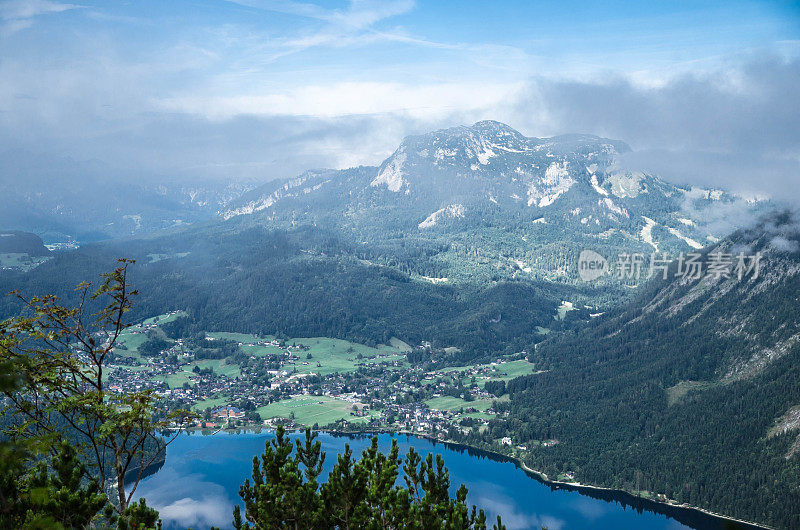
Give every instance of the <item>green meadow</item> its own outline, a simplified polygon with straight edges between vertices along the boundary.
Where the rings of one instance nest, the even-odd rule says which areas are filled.
[[[285,418],[293,417],[294,422],[311,427],[315,424],[324,425],[343,419],[352,422],[365,422],[376,413],[370,412],[368,416],[356,417],[349,415],[353,410],[353,404],[342,399],[326,396],[296,396],[289,399],[276,402],[256,409],[263,419],[280,417]]]

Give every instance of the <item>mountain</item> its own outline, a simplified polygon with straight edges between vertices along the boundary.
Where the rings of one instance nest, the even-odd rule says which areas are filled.
[[[44,245],[40,238],[34,234],[20,231],[0,231],[0,253],[23,253],[32,256],[47,256],[51,253]]]
[[[19,231],[4,231],[0,230],[0,270],[19,270],[24,271],[32,269],[48,260],[51,256],[51,252],[43,243],[42,239],[35,234]]]
[[[769,217],[753,228],[739,231],[705,251],[703,263],[713,263],[717,256],[734,256],[730,276],[703,273],[696,279],[679,274],[679,263],[672,263],[666,280],[658,278],[641,291],[636,300],[537,345],[531,358],[545,372],[509,381],[507,388],[511,395],[508,420],[497,428],[512,429],[515,440],[556,439],[560,443],[532,455],[530,464],[551,474],[570,472],[581,482],[631,490],[642,490],[743,519],[784,528],[800,527],[800,372],[800,231],[797,216],[785,213]],[[745,257],[761,255],[758,268],[740,275],[735,270],[741,252]]]
[[[620,157],[631,149],[623,142],[589,135],[566,135],[549,138],[529,138],[501,122],[483,121],[470,126],[461,126],[409,137],[380,166],[364,166],[342,170],[310,170],[298,176],[262,185],[216,181],[180,181],[132,172],[112,171],[99,162],[83,162],[16,151],[0,156],[0,179],[5,193],[0,200],[0,227],[35,232],[49,244],[72,245],[111,238],[137,236],[175,227],[217,220],[234,230],[262,227],[286,229],[301,225],[319,226],[368,249],[363,259],[392,255],[385,263],[432,282],[456,283],[487,282],[518,278],[580,285],[576,264],[582,250],[590,249],[613,261],[619,254],[665,252],[673,256],[711,244],[728,231],[716,225],[721,211],[727,220],[747,219],[771,206],[765,201],[747,201],[723,191],[678,187],[650,174],[627,169]],[[611,275],[595,281],[593,287],[617,289],[620,282]]]
[[[68,158],[38,155],[30,152],[15,150],[0,154],[0,181],[3,191],[0,201],[0,227],[37,233],[49,244],[76,244],[117,237],[146,233],[183,224],[210,219],[231,200],[251,188],[253,184],[216,181],[190,182],[159,178],[155,176],[137,172],[115,171],[98,162],[79,162]]]
[[[723,191],[676,187],[651,174],[624,169],[619,156],[631,150],[624,142],[587,135],[567,135],[548,138],[528,138],[505,124],[484,120],[469,127],[461,126],[407,138],[379,167],[309,171],[297,177],[264,185],[248,192],[220,212],[221,218],[247,224],[282,226],[309,223],[343,231],[357,240],[393,245],[399,240],[443,244],[448,248],[439,255],[440,273],[451,279],[521,274],[548,280],[575,282],[577,254],[586,247],[611,257],[623,252],[667,252],[675,254],[709,245],[723,235],[705,227],[714,207],[740,207],[748,211],[763,209],[763,204],[738,198]]]
[[[620,142],[584,135],[529,139],[500,123],[480,123],[408,138],[381,166],[309,171],[295,178],[254,189],[220,210],[220,218],[62,251],[32,270],[0,270],[0,292],[56,293],[67,305],[77,303],[72,286],[113,268],[117,257],[136,258],[128,279],[139,292],[129,318],[139,319],[176,310],[186,311],[191,329],[340,338],[375,345],[396,337],[416,347],[413,361],[426,368],[491,361],[499,356],[528,357],[538,373],[495,384],[492,394],[501,395],[486,429],[457,429],[466,444],[486,447],[508,436],[526,464],[549,475],[671,499],[775,527],[800,528],[800,272],[800,232],[797,218],[787,213],[769,215],[758,225],[717,239],[703,227],[720,205],[727,211],[758,211],[771,205],[748,202],[724,192],[674,186],[653,175],[623,169],[619,156],[628,148]],[[687,276],[687,260],[672,261],[663,277],[626,284],[609,276],[592,283],[581,283],[576,266],[580,251],[591,248],[609,260],[619,252],[650,252],[656,249],[675,255],[697,250],[705,271],[727,255],[728,274]],[[0,318],[19,313],[18,300],[0,298]],[[758,269],[735,270],[740,256],[760,256]]]

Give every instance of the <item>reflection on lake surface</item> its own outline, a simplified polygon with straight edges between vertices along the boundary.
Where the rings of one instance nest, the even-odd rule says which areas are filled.
[[[485,508],[488,521],[494,521],[499,513],[508,529],[538,528],[544,525],[551,530],[592,528],[621,530],[646,528],[655,530],[686,528],[713,529],[722,528],[718,520],[699,513],[641,502],[626,495],[613,492],[589,495],[552,487],[535,480],[513,463],[489,457],[481,452],[440,444],[412,436],[381,434],[379,438],[380,450],[387,451],[393,438],[397,440],[403,456],[411,445],[424,457],[430,452],[442,454],[450,473],[452,492],[463,482],[469,489],[468,502]],[[166,462],[159,471],[143,480],[137,492],[159,511],[166,529],[192,527],[196,530],[214,525],[223,528],[231,528],[232,506],[240,501],[238,494],[239,486],[252,474],[252,457],[263,452],[265,441],[273,438],[272,432],[239,434],[220,433],[210,436],[194,433],[181,434],[168,448]],[[345,443],[349,443],[357,455],[370,444],[368,436],[352,437],[321,433],[319,439],[327,455],[323,477],[329,472]],[[654,513],[648,509],[656,509],[663,513]]]

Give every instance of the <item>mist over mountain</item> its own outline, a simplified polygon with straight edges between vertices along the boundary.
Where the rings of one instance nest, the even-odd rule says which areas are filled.
[[[547,279],[573,279],[575,271],[568,267],[584,247],[594,249],[610,257],[626,252],[677,254],[713,243],[737,227],[745,225],[770,206],[764,197],[738,197],[722,190],[674,186],[656,175],[627,169],[619,163],[620,156],[631,150],[624,142],[587,135],[565,135],[548,138],[528,138],[507,125],[493,121],[483,121],[470,126],[455,127],[408,138],[379,167],[366,166],[345,170],[318,170],[252,189],[220,212],[222,217],[239,223],[278,226],[311,223],[342,231],[358,239],[387,242],[400,239],[447,242],[452,245],[450,252],[456,254],[460,245],[480,250],[476,260],[463,251],[459,258],[470,274],[493,267],[513,269]],[[460,276],[458,269],[444,272],[448,278]]]
[[[4,158],[5,206],[0,223],[11,228],[32,231],[51,241],[90,241],[122,236],[134,236],[193,223],[221,223],[238,231],[251,227],[287,228],[307,224],[334,231],[343,239],[396,253],[404,244],[424,249],[428,259],[407,266],[406,271],[434,281],[457,282],[487,281],[513,277],[572,283],[577,281],[576,261],[582,249],[592,249],[613,261],[621,253],[674,255],[704,247],[751,221],[772,206],[766,197],[740,197],[721,190],[676,186],[653,174],[630,169],[622,160],[631,150],[625,142],[588,135],[573,134],[533,139],[498,121],[480,121],[471,126],[459,126],[408,137],[379,166],[363,166],[342,170],[309,170],[297,176],[260,185],[222,181],[163,181],[149,174],[137,179],[130,173],[113,173],[102,163],[35,157],[23,152]],[[600,279],[599,284],[618,284],[611,276]],[[192,237],[203,237],[201,228]]]
[[[48,156],[20,150],[12,150],[0,154],[0,184],[3,190],[0,200],[0,227],[29,231],[39,235],[49,243],[86,242],[144,233],[212,218],[219,209],[253,185],[252,183],[214,180],[189,180],[160,177],[147,172],[115,169],[99,161],[77,161],[66,157]]]
[[[0,0],[0,295],[0,392],[2,399],[0,529],[30,526],[141,528],[411,527],[598,529],[800,529],[800,3],[794,0],[665,2],[353,0],[255,0],[139,2]],[[379,437],[357,460],[344,436]],[[449,476],[435,446],[460,447]],[[407,488],[392,488],[398,471],[405,474]],[[248,464],[263,443],[260,469]]]

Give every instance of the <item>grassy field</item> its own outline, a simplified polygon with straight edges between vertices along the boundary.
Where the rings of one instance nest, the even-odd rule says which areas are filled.
[[[241,370],[239,366],[235,364],[227,364],[224,360],[210,359],[193,362],[188,365],[188,370],[192,371],[196,365],[201,369],[212,368],[215,373],[224,375],[230,378],[240,377],[241,373]]]
[[[270,336],[260,337],[252,334],[228,332],[207,332],[205,336],[217,339],[223,339],[246,343],[259,341],[262,340],[271,340],[275,337]]]
[[[178,311],[174,313],[158,315],[144,320],[140,326],[140,330],[144,326],[155,324],[159,325],[167,323],[175,320],[178,318],[186,315],[185,311]]]
[[[396,337],[391,337],[389,346],[394,349],[404,352],[410,351],[412,350],[411,346]]]
[[[171,389],[178,388],[187,382],[192,383],[188,380],[193,373],[193,369],[197,366],[201,369],[205,369],[212,368],[215,373],[224,375],[231,378],[237,377],[241,375],[241,370],[239,366],[234,364],[226,364],[224,360],[204,360],[193,362],[183,367],[181,371],[161,377],[162,380],[166,382]]]
[[[689,392],[693,390],[706,390],[718,384],[718,383],[707,381],[681,381],[673,386],[665,389],[667,396],[667,401],[669,406],[676,404]]]
[[[173,374],[169,374],[165,376],[161,376],[160,379],[166,382],[170,389],[173,389],[182,387],[184,383],[192,384],[189,379],[191,372],[185,371],[180,371]]]
[[[301,359],[295,363],[286,365],[286,369],[308,374],[313,373],[324,376],[337,372],[343,373],[355,371],[360,363],[372,364],[379,363],[398,363],[400,368],[407,366],[404,353],[411,349],[409,345],[398,339],[393,338],[390,345],[383,345],[372,347],[343,340],[321,337],[289,339],[286,346],[297,345],[307,346],[308,350],[291,349],[292,353]],[[285,349],[272,345],[257,344],[261,342],[274,340],[272,336],[259,337],[251,334],[224,332],[207,332],[209,338],[232,340],[241,343],[241,350],[249,355],[260,356],[284,353]],[[136,349],[148,339],[144,333],[133,333],[142,331],[146,325],[166,323],[184,314],[184,312],[150,318],[138,325],[132,326],[124,331],[118,339],[120,344],[125,346],[126,350],[119,350],[120,354],[142,360]],[[232,377],[240,375],[238,367],[223,365],[218,362],[199,361],[201,368],[211,364],[216,372]],[[186,378],[178,375],[167,378],[169,384],[182,385]],[[188,365],[190,372],[194,365]]]
[[[357,417],[351,416],[353,404],[341,399],[324,396],[297,396],[290,399],[277,402],[258,408],[257,411],[263,419],[279,417],[288,418],[294,412],[294,421],[302,425],[311,426],[315,424],[324,425],[343,419],[352,422],[361,422],[366,421],[372,416]]]
[[[197,402],[192,405],[191,410],[201,412],[208,408],[215,408],[224,405],[228,404],[228,398],[224,397],[219,398],[213,398]]]
[[[382,345],[376,348],[339,339],[315,337],[290,339],[286,341],[287,346],[306,346],[307,350],[293,349],[289,350],[300,359],[295,364],[286,364],[285,369],[289,370],[296,369],[298,373],[327,375],[337,372],[342,373],[355,371],[359,363],[371,364],[397,361],[402,367],[407,365],[404,352],[410,349],[408,345],[394,338],[392,345]],[[274,345],[261,345],[256,342],[273,340],[271,336],[260,338],[254,335],[223,332],[206,333],[209,337],[232,340],[242,343],[241,348],[245,353],[256,356],[266,356],[272,354],[282,354],[285,350]]]
[[[30,256],[26,253],[0,253],[0,268],[9,268],[27,271],[32,269],[50,259],[51,259],[51,256]]]
[[[148,339],[144,333],[133,333],[129,330],[125,330],[119,335],[117,342],[118,345],[122,345],[127,349],[118,349],[118,354],[132,357],[139,358],[137,348]]]
[[[399,339],[392,339],[391,345],[381,345],[376,348],[344,340],[321,337],[287,339],[286,345],[307,346],[307,350],[291,348],[291,352],[301,359],[294,364],[286,364],[286,369],[294,369],[303,374],[318,374],[323,376],[338,372],[342,373],[355,371],[359,362],[369,364],[398,361],[402,367],[407,365],[404,353],[412,348]],[[232,340],[242,343],[242,349],[245,353],[259,357],[282,354],[285,350],[271,344],[265,345],[256,343],[266,340],[270,341],[274,337],[268,336],[262,338],[244,333],[213,332],[207,333],[209,337]]]
[[[117,340],[117,344],[123,346],[128,349],[119,349],[118,354],[141,359],[137,349],[147,338],[143,332],[147,326],[154,324],[163,324],[169,322],[187,314],[183,311],[179,311],[171,314],[164,314],[146,319],[140,324],[133,325],[123,330]],[[162,334],[163,337],[163,332],[156,330]]]
[[[493,366],[493,373],[490,377],[491,380],[509,380],[524,375],[536,374],[535,365],[523,359],[507,362]]]
[[[490,408],[493,401],[508,401],[508,396],[494,400],[490,399],[478,399],[468,402],[460,398],[451,396],[442,396],[430,399],[424,402],[432,409],[443,411],[456,411],[462,408],[474,408],[479,411],[482,412]]]
[[[406,357],[399,351],[390,347],[386,347],[379,349],[338,339],[322,338],[303,338],[293,340],[296,344],[307,346],[308,350],[299,352],[300,362],[294,366],[301,373],[314,373],[324,376],[336,372],[351,372],[356,370],[357,364],[362,363],[372,364],[384,362],[397,362],[404,366],[406,365]],[[309,353],[312,357],[308,360]],[[308,361],[307,365],[301,364]],[[357,358],[361,354],[361,359]]]
[[[480,388],[484,388],[486,381],[490,381],[509,380],[524,375],[536,374],[535,365],[523,359],[492,365],[478,365],[489,368],[490,372],[488,375],[477,375],[476,380],[477,384]],[[435,371],[435,377],[448,377],[456,378],[460,376],[463,384],[468,387],[471,382],[471,377],[464,375],[467,368],[461,367],[459,368],[446,368]],[[425,385],[433,383],[435,381],[422,381]]]

